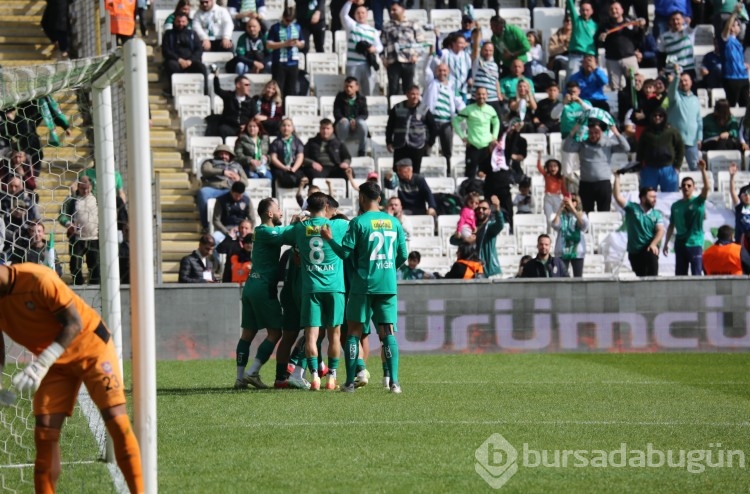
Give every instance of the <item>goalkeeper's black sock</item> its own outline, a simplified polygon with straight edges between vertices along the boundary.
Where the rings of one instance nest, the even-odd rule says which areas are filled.
[[[287,364],[283,363],[277,361],[276,366],[276,381],[282,381],[287,379],[288,377]]]

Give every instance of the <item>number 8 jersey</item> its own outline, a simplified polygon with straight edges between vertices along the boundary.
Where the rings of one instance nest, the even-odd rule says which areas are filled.
[[[335,241],[341,240],[347,228],[347,221],[337,220],[330,221],[322,217],[313,217],[297,223],[292,224],[290,229],[284,233],[283,239],[285,244],[294,245],[298,247],[302,264],[302,294],[319,293],[345,293],[343,262],[333,251],[331,247],[320,237],[320,230],[325,224],[329,224]]]

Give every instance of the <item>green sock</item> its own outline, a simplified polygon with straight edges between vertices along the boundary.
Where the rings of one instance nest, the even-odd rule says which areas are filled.
[[[299,344],[295,344],[290,357],[290,362],[296,366],[306,366],[306,358],[304,348],[304,344]]]
[[[382,364],[383,375],[384,377],[388,377],[390,376],[388,368],[388,365],[386,361],[383,361]]]
[[[260,360],[263,365],[268,361],[274,350],[276,344],[266,339],[260,344],[256,355],[256,359]]]
[[[329,372],[333,372],[332,373],[335,377],[337,369],[338,369],[339,362],[339,358],[334,358],[330,357],[329,356],[328,361]]]
[[[394,335],[387,335],[383,342],[384,351],[389,372],[390,373],[391,383],[398,383],[398,375],[399,359],[398,344]]]
[[[359,342],[359,337],[353,335],[347,336],[345,351],[345,359],[347,375],[346,376],[346,385],[353,384],[356,374],[356,362],[358,358]]]
[[[358,373],[366,369],[365,363],[363,359],[362,358],[358,358],[356,361],[356,372]]]
[[[237,366],[242,367],[246,367],[249,360],[250,342],[242,339],[239,339],[236,349],[236,362]]]
[[[318,370],[318,358],[319,357],[316,356],[312,357],[307,357],[308,368],[313,375],[317,374]]]

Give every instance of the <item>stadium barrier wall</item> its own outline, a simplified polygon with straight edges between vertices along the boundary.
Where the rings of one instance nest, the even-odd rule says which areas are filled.
[[[699,278],[632,280],[478,280],[471,282],[437,281],[401,282],[399,286],[398,342],[403,353],[561,352],[750,351],[750,293],[747,276]],[[234,284],[204,285],[170,285],[155,287],[157,358],[163,360],[188,359],[233,358],[240,331],[240,287]],[[123,312],[123,357],[131,356],[130,314],[126,308]],[[99,292],[92,289],[83,289],[78,292],[90,301]],[[122,289],[123,308],[130,307],[129,287]]]

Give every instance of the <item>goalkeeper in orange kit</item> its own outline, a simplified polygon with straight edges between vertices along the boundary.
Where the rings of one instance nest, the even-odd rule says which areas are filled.
[[[40,493],[54,493],[61,470],[59,439],[64,418],[71,415],[81,383],[85,384],[92,399],[99,409],[113,441],[116,459],[132,493],[144,492],[139,446],[127,414],[124,386],[114,345],[110,333],[98,313],[80,298],[48,267],[35,264],[17,264],[12,266],[0,266],[0,373],[5,363],[5,348],[2,332],[35,354],[36,358],[13,377],[12,382],[17,391],[34,393],[33,409],[36,420],[34,435],[36,450],[34,473],[35,492]]]

